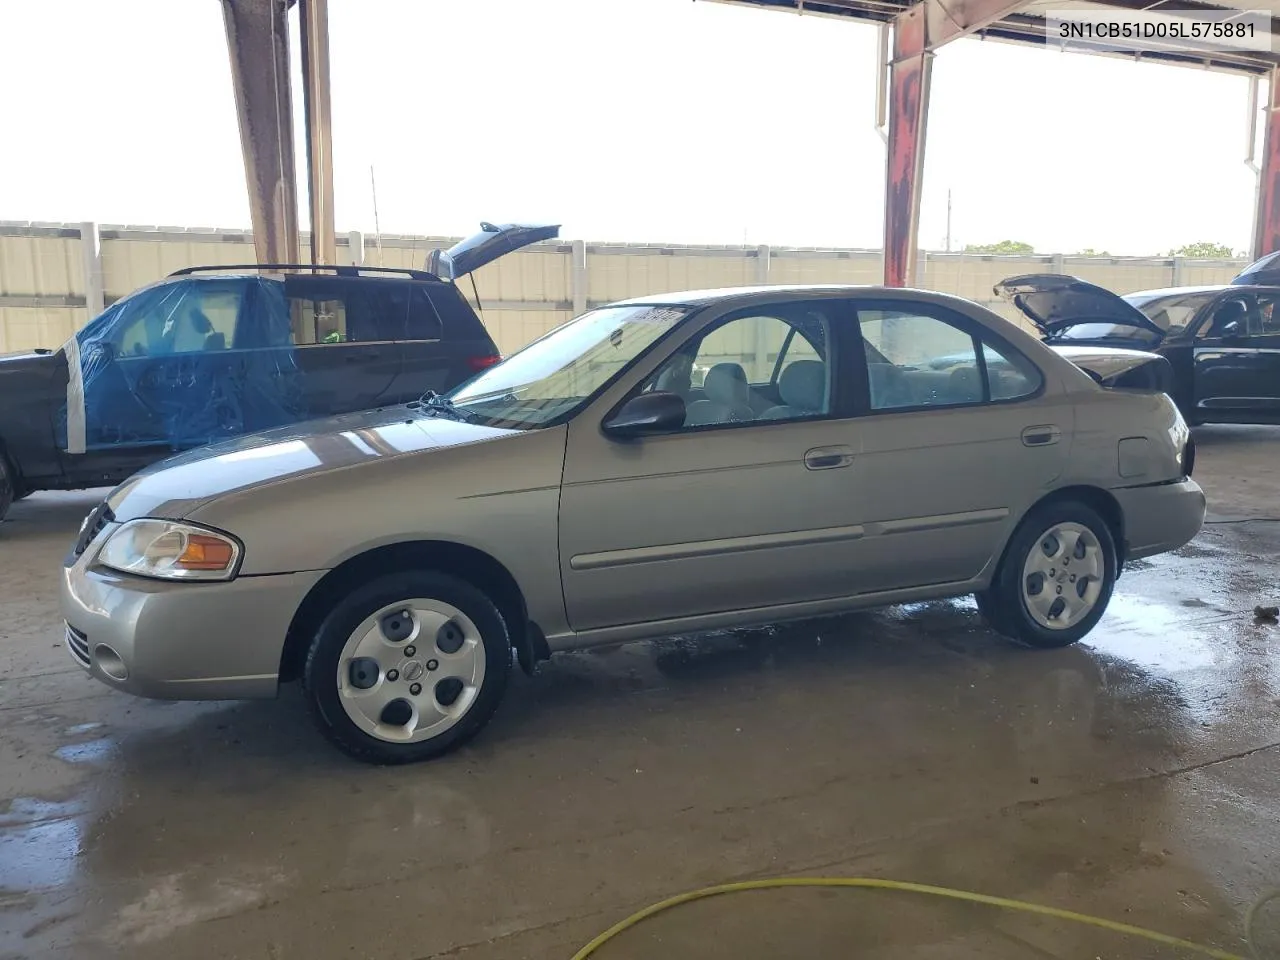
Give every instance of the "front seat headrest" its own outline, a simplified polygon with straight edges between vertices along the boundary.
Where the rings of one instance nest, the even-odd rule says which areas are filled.
[[[779,379],[779,393],[784,404],[807,411],[818,411],[824,406],[826,397],[826,365],[820,361],[810,360],[799,360],[791,363],[783,371]]]
[[[714,365],[708,371],[704,379],[703,388],[709,400],[732,406],[746,402],[748,392],[747,379],[743,367],[736,363],[726,362]]]

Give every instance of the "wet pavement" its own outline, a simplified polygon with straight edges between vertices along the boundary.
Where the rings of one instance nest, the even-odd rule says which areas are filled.
[[[436,763],[386,770],[349,762],[313,733],[296,688],[271,703],[165,704],[129,698],[88,680],[61,649],[54,572],[94,494],[38,495],[15,506],[0,541],[0,958],[459,958],[567,958],[593,935],[646,903],[698,886],[773,875],[868,875],[960,887],[1093,913],[1244,953],[1240,918],[1252,899],[1280,878],[1280,627],[1255,621],[1253,606],[1280,602],[1280,523],[1216,523],[1180,553],[1137,563],[1121,578],[1111,610],[1086,644],[1050,652],[1017,649],[987,631],[969,601],[908,606],[734,636],[678,640],[558,657],[529,679],[517,674],[497,718],[469,748]],[[1176,957],[1178,952],[1051,920],[884,892],[787,890],[701,902],[660,916],[602,948],[599,958],[911,957],[915,958]],[[1280,428],[1203,428],[1197,474],[1210,496],[1211,520],[1280,515]],[[1280,957],[1280,908],[1263,913],[1263,948]]]

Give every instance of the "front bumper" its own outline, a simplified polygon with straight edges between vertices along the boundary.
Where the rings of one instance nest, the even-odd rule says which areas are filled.
[[[1188,478],[1178,482],[1115,489],[1111,491],[1120,505],[1124,519],[1126,560],[1139,559],[1175,550],[1189,542],[1200,532],[1205,518],[1206,500],[1204,493],[1195,481]]]
[[[286,632],[297,608],[324,571],[245,577],[222,583],[169,582],[129,576],[92,565],[93,548],[63,567],[60,588],[60,608],[66,624],[66,644],[71,657],[97,679],[113,687],[144,697],[175,700],[203,700],[269,698],[275,695]]]

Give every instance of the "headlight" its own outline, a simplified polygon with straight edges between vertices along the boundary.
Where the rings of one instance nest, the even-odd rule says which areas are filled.
[[[111,535],[96,558],[98,563],[121,572],[160,579],[218,581],[233,579],[238,568],[242,551],[241,545],[230,537],[212,530],[183,523],[154,519],[137,519],[125,523]]]

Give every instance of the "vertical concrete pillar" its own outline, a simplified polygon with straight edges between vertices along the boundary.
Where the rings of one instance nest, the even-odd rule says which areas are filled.
[[[756,280],[757,284],[762,285],[768,284],[771,264],[771,250],[768,244],[762,244],[757,247]]]
[[[362,232],[353,230],[348,233],[348,239],[351,262],[354,265],[362,265],[364,262],[364,238]]]
[[[86,321],[102,313],[105,308],[105,293],[99,228],[96,222],[81,222],[80,227],[80,244],[85,286],[86,310]]]
[[[571,260],[570,275],[572,310],[574,317],[586,312],[589,279],[587,269],[586,249],[584,241],[576,240],[571,243]]]

